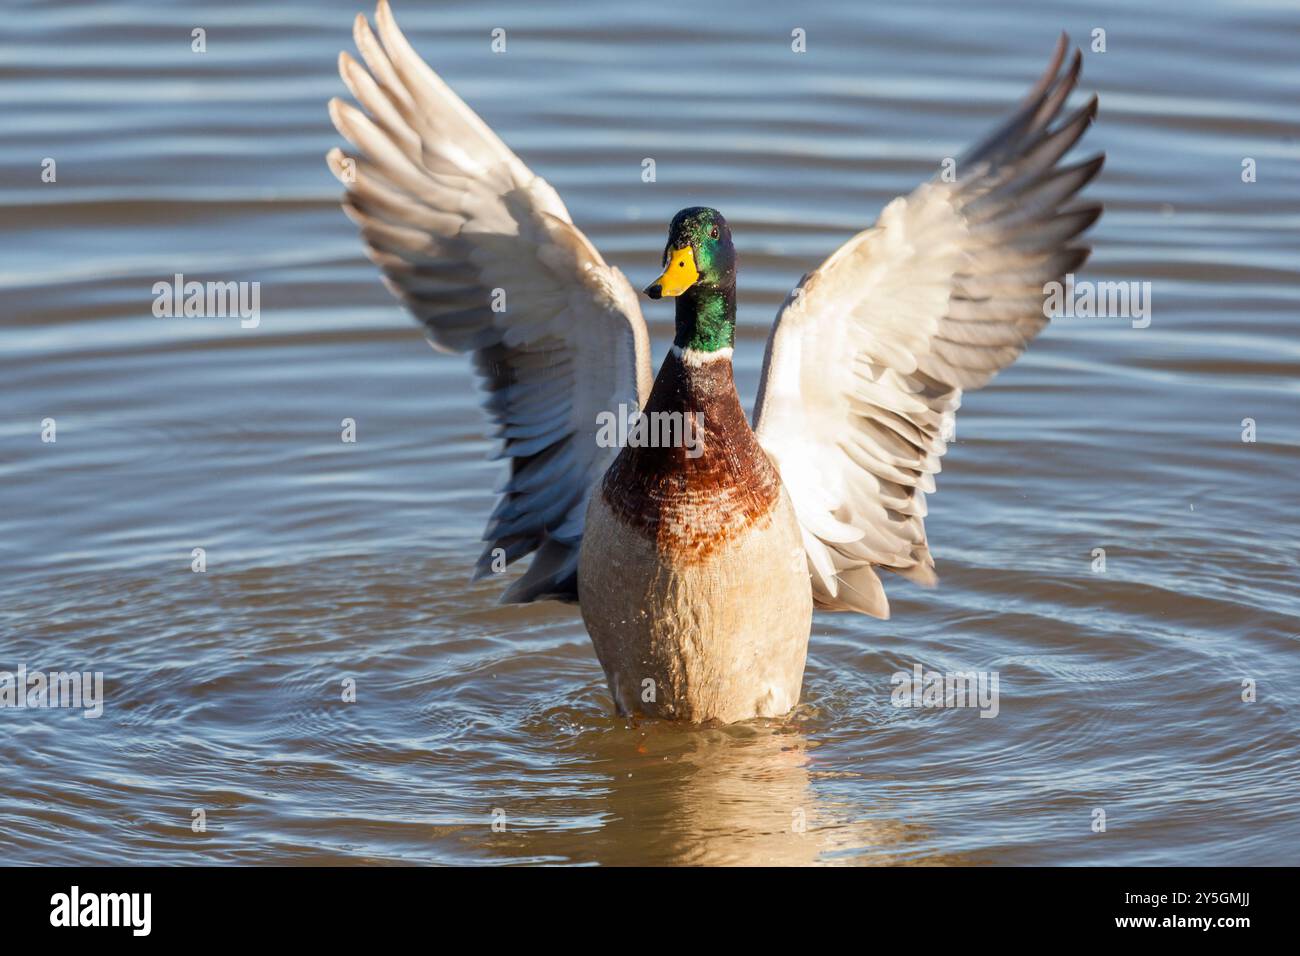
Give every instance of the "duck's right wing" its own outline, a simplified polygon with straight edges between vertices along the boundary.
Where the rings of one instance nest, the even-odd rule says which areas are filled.
[[[364,111],[334,98],[329,109],[336,128],[359,152],[330,151],[328,165],[348,189],[343,208],[359,227],[370,258],[381,268],[386,285],[424,326],[435,349],[470,353],[487,389],[485,404],[499,426],[500,456],[511,459],[509,479],[483,537],[487,544],[475,568],[475,578],[536,551],[527,572],[504,593],[503,602],[576,598],[576,563],[588,496],[618,450],[596,445],[597,417],[603,411],[640,407],[651,386],[648,337],[633,288],[573,224],[555,189],[529,170],[470,108],[422,61],[399,30],[385,0],[379,0],[376,16],[379,39],[359,14],[353,34],[366,66],[342,52],[339,66],[343,80]]]

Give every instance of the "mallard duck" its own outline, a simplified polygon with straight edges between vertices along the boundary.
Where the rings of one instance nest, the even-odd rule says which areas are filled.
[[[375,33],[361,15],[353,33],[364,64],[343,52],[339,72],[360,107],[332,99],[331,120],[357,152],[330,151],[328,165],[348,189],[343,204],[389,288],[423,325],[436,350],[472,354],[510,473],[486,530],[475,579],[531,555],[529,567],[504,590],[502,602],[577,601],[619,713],[698,722],[784,716],[799,702],[813,608],[889,617],[880,569],[926,585],[937,581],[923,521],[962,392],[978,388],[1017,357],[1046,323],[1043,286],[1080,267],[1091,250],[1076,240],[1100,216],[1100,205],[1069,203],[1102,167],[1103,155],[1066,166],[1059,162],[1095,118],[1097,97],[1060,119],[1080,73],[1080,53],[1065,65],[1068,41],[1062,35],[1047,71],[1012,116],[944,173],[885,206],[875,225],[855,235],[800,281],[782,306],[768,339],[752,428],[737,396],[732,367],[736,301],[736,254],[730,225],[714,208],[686,208],[671,219],[660,275],[644,290],[650,298],[675,297],[676,335],[656,377],[651,374],[649,337],[633,287],[573,223],[563,202],[418,56],[380,0]],[[618,410],[678,414],[696,430],[693,443],[598,441],[603,416]]]

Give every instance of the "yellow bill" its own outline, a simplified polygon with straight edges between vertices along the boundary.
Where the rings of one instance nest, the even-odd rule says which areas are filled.
[[[644,290],[651,299],[658,299],[664,296],[674,297],[680,295],[692,286],[700,277],[696,267],[693,252],[690,245],[670,251],[667,265],[660,277]]]

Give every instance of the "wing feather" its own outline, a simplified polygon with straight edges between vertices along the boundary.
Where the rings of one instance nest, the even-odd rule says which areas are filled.
[[[354,35],[361,62],[345,52],[339,56],[339,73],[358,106],[334,98],[328,106],[334,125],[356,152],[330,151],[327,164],[348,190],[342,209],[358,227],[368,255],[382,271],[385,284],[423,326],[432,345],[443,352],[469,352],[485,388],[484,401],[510,469],[484,535],[486,545],[475,567],[475,577],[532,554],[529,570],[504,593],[503,601],[576,598],[576,565],[587,499],[617,450],[596,446],[597,414],[623,404],[639,408],[651,387],[648,336],[633,289],[574,225],[556,190],[534,174],[416,53],[397,26],[386,0],[379,0],[375,18],[378,36],[363,15],[355,20]]]
[[[816,606],[888,617],[888,602],[875,570],[882,567],[925,585],[936,581],[923,521],[963,391],[979,388],[1016,358],[1048,321],[1043,312],[1044,285],[1081,266],[1091,250],[1075,241],[1101,214],[1100,204],[1065,206],[1100,170],[1104,157],[1058,165],[1096,117],[1097,97],[1058,121],[1077,82],[1082,61],[1078,50],[1066,65],[1067,39],[1062,35],[1047,70],[1014,114],[958,161],[956,182],[931,181],[885,207],[875,226],[849,239],[790,293],[770,334],[755,412],[755,433],[778,467],[801,522]]]

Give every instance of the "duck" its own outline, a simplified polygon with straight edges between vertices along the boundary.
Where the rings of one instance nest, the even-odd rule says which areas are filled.
[[[354,102],[331,98],[328,113],[350,149],[331,148],[326,163],[345,189],[342,205],[389,290],[419,322],[435,351],[471,356],[506,471],[472,580],[497,575],[526,558],[527,568],[502,587],[501,603],[576,602],[618,715],[705,725],[787,717],[800,702],[814,610],[889,618],[882,571],[928,587],[938,583],[923,521],[961,400],[1015,360],[1049,321],[1044,290],[1083,265],[1092,250],[1082,236],[1101,216],[1102,205],[1078,197],[1104,163],[1104,154],[1064,161],[1098,113],[1096,95],[1067,112],[1083,58],[1062,33],[1044,73],[1006,120],[930,180],[885,205],[878,218],[803,276],[783,302],[768,335],[752,420],[740,403],[733,372],[738,259],[731,226],[718,210],[698,205],[671,218],[658,276],[643,290],[648,300],[674,299],[674,340],[652,375],[650,341],[637,292],[574,223],[563,201],[421,58],[398,27],[387,0],[378,0],[374,27],[359,14],[352,33],[361,60],[341,52],[338,71]],[[616,413],[650,426],[622,430],[642,440],[611,441],[606,425]]]

